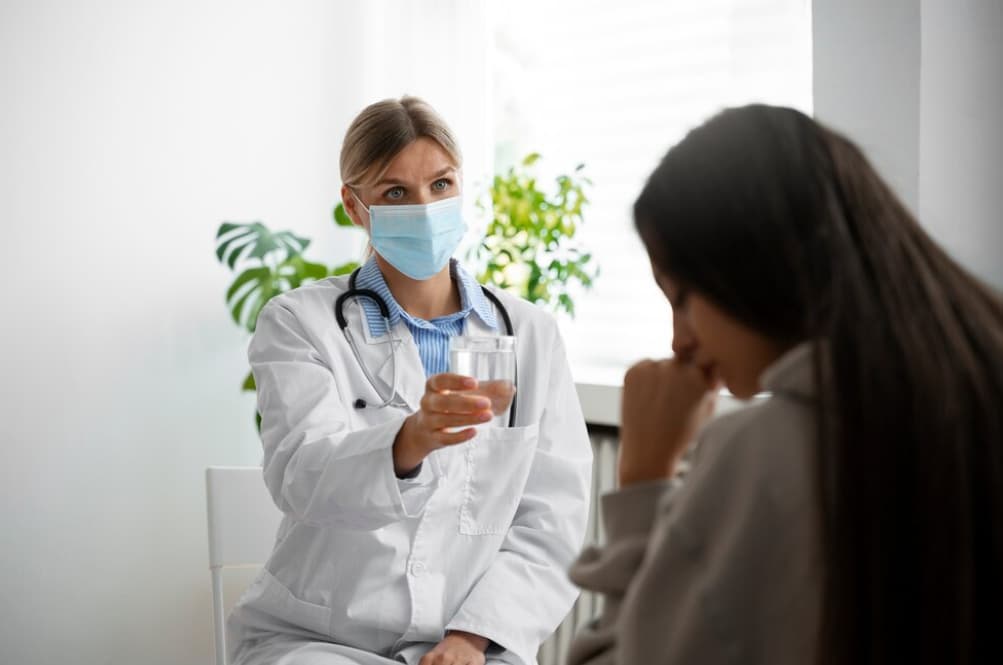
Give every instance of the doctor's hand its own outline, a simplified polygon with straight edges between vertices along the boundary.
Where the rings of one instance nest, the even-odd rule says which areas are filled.
[[[694,437],[698,429],[712,415],[719,382],[716,377],[708,376],[700,368],[677,358],[661,360],[645,360],[631,367],[625,376],[622,390],[619,474],[620,485],[625,486],[671,476],[676,463]]]
[[[427,382],[425,393],[421,400],[419,410],[407,417],[398,433],[393,446],[394,469],[398,476],[405,475],[416,468],[428,454],[437,449],[466,442],[475,436],[476,431],[472,426],[490,421],[494,416],[492,398],[486,395],[473,393],[478,389],[477,379],[448,373],[430,376]]]
[[[485,665],[485,651],[490,641],[481,636],[460,631],[451,631],[437,645],[420,660],[419,665]]]

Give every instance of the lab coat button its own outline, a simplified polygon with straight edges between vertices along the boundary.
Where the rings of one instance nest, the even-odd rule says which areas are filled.
[[[412,563],[410,568],[412,576],[419,576],[423,574],[425,570],[425,566],[421,561],[417,561]]]

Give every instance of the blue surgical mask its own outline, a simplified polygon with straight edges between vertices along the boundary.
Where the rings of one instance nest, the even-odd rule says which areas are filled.
[[[373,205],[368,208],[370,219],[370,241],[376,252],[403,274],[417,280],[426,280],[440,272],[453,254],[467,229],[463,220],[461,198],[457,196],[427,204],[391,205]]]

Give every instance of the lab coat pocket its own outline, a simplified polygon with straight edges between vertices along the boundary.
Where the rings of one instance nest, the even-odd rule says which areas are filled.
[[[258,598],[250,603],[263,612],[311,632],[326,636],[330,635],[331,617],[330,608],[304,601],[298,598],[284,585],[267,570],[263,569],[260,575],[248,593],[258,592]]]
[[[466,535],[488,535],[505,533],[510,526],[523,492],[535,454],[538,435],[538,425],[512,428],[490,427],[481,429],[476,437],[464,446],[466,476],[459,518],[459,533]]]

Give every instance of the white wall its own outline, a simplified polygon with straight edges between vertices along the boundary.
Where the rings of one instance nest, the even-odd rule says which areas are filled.
[[[878,169],[912,210],[918,210],[920,94],[920,5],[914,0],[813,0],[813,74],[814,112],[817,119],[850,136],[867,154]]]
[[[1003,5],[997,0],[814,0],[813,12],[815,116],[858,142],[928,231],[959,261],[998,288],[1003,289],[1003,139],[999,111],[1003,104]]]
[[[261,457],[252,424],[253,399],[237,391],[245,371],[245,335],[228,320],[222,299],[230,276],[212,256],[214,231],[222,219],[260,219],[319,238],[329,230],[328,215],[337,193],[337,148],[346,123],[364,100],[344,93],[353,88],[353,30],[338,35],[345,13],[330,2],[259,3],[192,0],[84,3],[27,0],[4,3],[0,15],[0,213],[4,293],[2,418],[5,459],[1,469],[3,546],[0,550],[0,661],[7,663],[208,663],[211,654],[202,469],[209,464],[255,464]]]
[[[1003,4],[998,0],[923,0],[920,141],[920,217],[926,227],[956,256],[978,274],[998,288],[1003,289],[1003,95]]]

